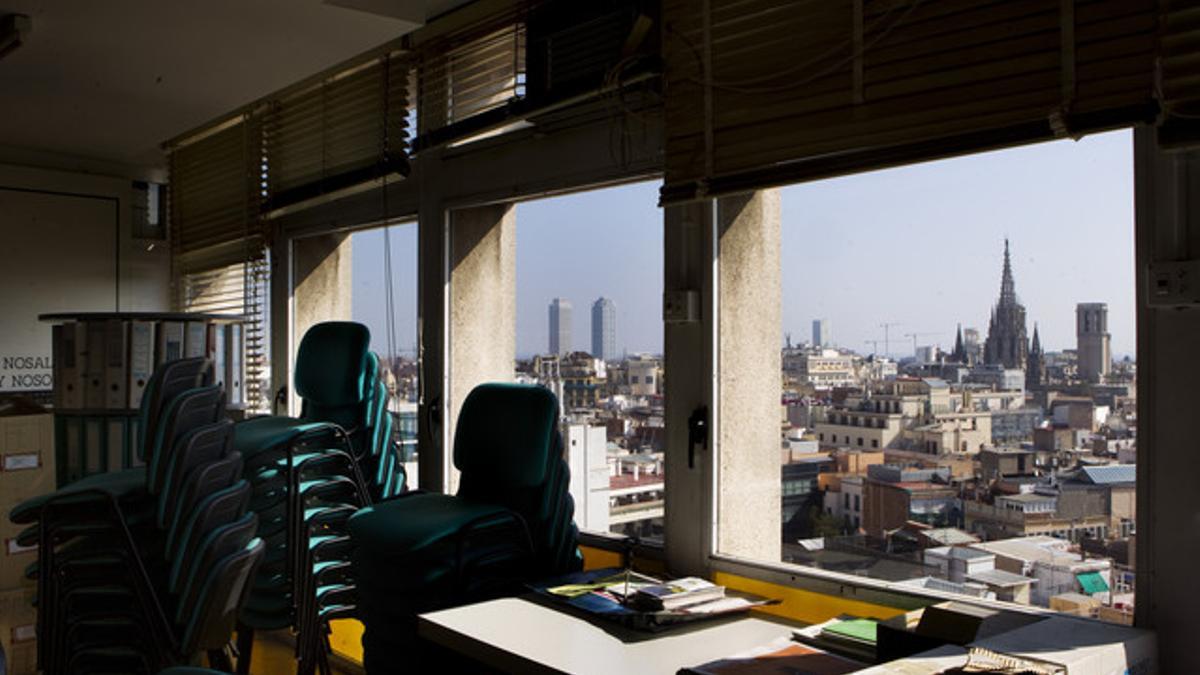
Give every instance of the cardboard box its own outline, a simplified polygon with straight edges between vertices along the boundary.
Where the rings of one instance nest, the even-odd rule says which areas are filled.
[[[0,592],[0,646],[4,651],[7,662],[7,675],[34,675],[36,671],[36,610],[32,605],[34,591],[27,589]]]
[[[16,537],[26,526],[13,525],[8,519],[8,514],[14,506],[29,498],[55,489],[54,417],[48,414],[0,417],[0,591],[32,587],[32,583],[24,578],[24,569],[36,559],[36,548],[17,545]]]

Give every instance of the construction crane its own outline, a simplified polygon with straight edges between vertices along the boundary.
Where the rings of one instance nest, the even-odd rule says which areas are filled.
[[[908,333],[903,336],[906,337],[911,337],[913,340],[913,351],[915,357],[916,355],[917,347],[917,343],[918,337],[921,337],[931,335],[936,335],[940,333],[934,332],[918,332],[916,333]]]
[[[884,357],[890,357],[890,345],[889,332],[890,328],[902,325],[900,322],[886,322],[879,325],[884,331]]]
[[[878,354],[878,350],[879,340],[865,340],[864,343],[872,345],[872,354]]]

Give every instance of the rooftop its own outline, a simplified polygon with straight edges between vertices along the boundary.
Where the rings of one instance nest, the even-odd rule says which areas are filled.
[[[1034,493],[1022,493],[1018,494],[997,496],[997,501],[1003,500],[1008,501],[1022,503],[1036,503],[1055,500],[1056,496]]]
[[[1106,485],[1136,482],[1136,464],[1114,464],[1112,465],[1083,467],[1076,478],[1098,485]]]
[[[943,546],[925,550],[926,555],[930,554],[964,560],[976,559],[988,557],[994,557],[993,553],[973,548],[962,546]]]
[[[921,535],[930,540],[949,546],[974,543],[979,542],[979,539],[969,533],[957,528],[935,528],[919,532]]]
[[[991,586],[1011,587],[1036,583],[1036,579],[1005,571],[993,569],[987,571],[979,572],[967,575],[967,579]]]
[[[1039,562],[1045,564],[1065,566],[1072,568],[1097,565],[1101,568],[1110,567],[1111,563],[1106,559],[1093,559],[1083,560],[1080,555],[1067,550],[1068,543],[1064,540],[1042,535],[1008,539],[972,544],[971,547],[1031,563]]]

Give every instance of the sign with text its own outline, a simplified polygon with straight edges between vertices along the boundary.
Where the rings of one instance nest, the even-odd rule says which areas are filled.
[[[53,384],[52,379],[52,360],[50,355],[26,355],[12,356],[0,354],[0,391],[33,391],[50,390]]]

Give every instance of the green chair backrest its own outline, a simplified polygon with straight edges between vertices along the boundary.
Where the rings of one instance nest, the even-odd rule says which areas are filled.
[[[177,448],[181,439],[195,428],[214,423],[224,416],[224,395],[220,385],[211,385],[188,390],[175,396],[166,406],[156,425],[152,445],[153,451],[149,455],[147,467],[147,489],[153,495],[161,492],[171,457],[171,451]]]
[[[241,482],[243,463],[241,454],[233,451],[226,458],[200,466],[192,471],[180,492],[179,505],[167,530],[165,554],[168,559],[174,559],[178,549],[182,546],[188,535],[191,520],[204,501],[215,493]]]
[[[177,578],[177,586],[169,589],[171,593],[176,594],[177,603],[176,622],[183,623],[186,619],[186,614],[196,603],[203,577],[221,560],[243,549],[255,536],[259,520],[254,512],[247,512],[237,519],[214,528],[200,545],[196,553],[194,563]]]
[[[234,423],[228,418],[197,427],[184,435],[175,445],[168,460],[161,489],[158,494],[156,520],[160,528],[165,528],[172,522],[180,504],[184,483],[194,470],[206,464],[225,458],[232,452]]]
[[[334,422],[350,431],[362,426],[370,333],[366,326],[353,322],[322,322],[310,327],[302,339],[297,354],[294,381],[295,392],[303,399],[301,418],[307,421]]]
[[[210,360],[201,357],[164,362],[157,367],[146,385],[139,408],[138,421],[137,450],[139,458],[144,462],[153,452],[152,442],[156,437],[156,430],[164,408],[177,396],[185,391],[212,383],[212,364]]]
[[[461,472],[458,496],[473,501],[499,505],[517,513],[524,519],[534,546],[536,574],[547,576],[571,571],[576,562],[577,532],[573,522],[574,504],[569,492],[569,470],[564,460],[561,437],[558,431],[558,403],[553,393],[541,386],[498,383],[478,385],[464,401],[456,428],[454,446],[454,464]]]
[[[240,480],[235,483],[206,496],[189,515],[181,537],[176,539],[177,545],[166,552],[171,564],[171,569],[168,581],[168,588],[178,589],[190,574],[197,562],[197,552],[210,533],[217,528],[241,518],[246,512],[251,494],[250,484],[244,480]]]
[[[264,555],[265,547],[263,540],[255,538],[242,550],[213,565],[205,576],[193,604],[182,625],[181,651],[186,655],[225,647],[234,628],[240,608],[244,602],[254,574]]]

